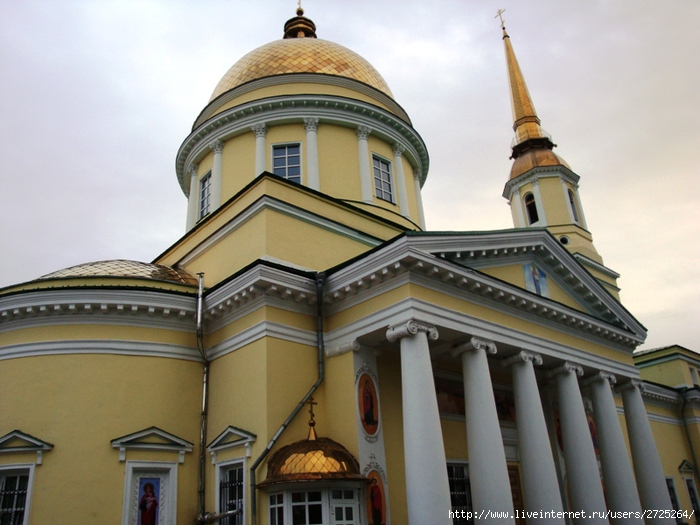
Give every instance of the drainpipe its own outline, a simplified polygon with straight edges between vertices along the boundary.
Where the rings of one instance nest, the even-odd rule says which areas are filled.
[[[203,524],[206,520],[205,515],[205,490],[206,486],[205,469],[205,454],[209,388],[208,381],[210,363],[208,359],[204,342],[202,323],[203,297],[203,285],[204,273],[197,273],[199,280],[199,284],[197,298],[196,321],[196,335],[198,348],[204,364],[202,384],[202,405],[200,425],[200,447],[198,477],[198,522]]]
[[[691,455],[693,462],[693,475],[694,479],[700,480],[697,470],[698,469],[698,465],[693,445],[691,439],[688,427],[687,420],[685,416],[685,410],[687,403],[687,392],[691,390],[696,390],[695,386],[694,388],[683,387],[679,389],[682,399],[681,413],[681,417],[685,431],[687,441],[690,449]]]
[[[317,346],[318,376],[317,380],[280,427],[263,451],[250,468],[250,480],[251,524],[256,525],[256,470],[274,446],[284,431],[324,380],[324,365],[323,350],[324,346],[323,317],[323,290],[326,277],[325,273],[321,272],[316,274],[315,281],[316,287],[317,309]]]

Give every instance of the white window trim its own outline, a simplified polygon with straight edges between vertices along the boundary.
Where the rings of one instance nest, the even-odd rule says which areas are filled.
[[[197,184],[197,198],[196,211],[197,223],[212,213],[212,182],[213,184],[212,170],[208,170],[198,179]],[[202,185],[206,178],[209,178],[209,182],[208,211],[203,214],[202,203]]]
[[[274,174],[274,151],[275,147],[280,147],[299,146],[299,153],[300,161],[299,159],[300,173],[300,180],[299,184],[306,185],[305,177],[305,173],[303,151],[303,143],[300,141],[288,141],[286,142],[282,142],[271,144],[269,152],[270,160],[269,167],[270,165],[270,172]],[[290,180],[286,178],[286,176],[285,179]]]
[[[322,503],[323,523],[332,523],[331,514],[331,490],[350,490],[357,491],[357,516],[355,519],[356,523],[361,524],[367,523],[366,492],[363,488],[361,483],[345,482],[339,481],[330,483],[314,483],[290,485],[285,484],[269,489],[266,499],[266,503],[268,510],[268,525],[271,520],[269,513],[269,497],[275,494],[284,494],[284,524],[292,523],[292,507],[291,496],[292,492],[306,492],[321,491],[322,495]]]
[[[158,524],[176,525],[177,521],[177,462],[146,461],[134,461],[126,460],[125,483],[122,516],[122,525],[136,525],[138,518],[137,514],[131,512],[134,508],[134,501],[131,493],[136,489],[136,509],[138,504],[138,483],[136,479],[136,475],[166,474],[168,482],[165,504],[160,503]]]
[[[19,464],[6,464],[0,465],[0,475],[10,475],[14,473],[28,473],[28,477],[27,492],[25,504],[25,511],[22,525],[27,525],[30,521],[31,506],[34,480],[34,471],[37,463],[21,463]]]
[[[373,162],[370,167],[373,192],[373,196],[381,202],[389,203],[395,205],[397,204],[397,187],[395,173],[395,167],[393,161],[379,154],[372,152],[371,154],[372,162],[375,158],[388,164],[389,168],[389,175],[391,187],[391,199],[390,201],[380,197],[377,194],[376,182],[374,172],[374,166]]]
[[[246,504],[248,496],[247,475],[246,476],[247,466],[246,457],[240,457],[216,463],[215,474],[215,513],[220,513],[220,490],[221,474],[223,470],[227,470],[231,467],[237,464],[241,465],[243,469],[243,494],[242,498],[243,504],[243,522],[246,523],[246,516],[247,508]]]

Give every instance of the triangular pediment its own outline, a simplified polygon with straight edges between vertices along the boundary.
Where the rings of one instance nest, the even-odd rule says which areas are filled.
[[[693,474],[695,469],[694,468],[692,464],[687,460],[683,460],[679,466],[678,469],[682,474]]]
[[[120,450],[120,461],[125,461],[125,451],[130,449],[179,452],[180,456],[180,462],[184,462],[184,452],[192,452],[193,443],[154,426],[115,439],[111,441],[112,447]]]
[[[238,446],[254,442],[258,436],[252,433],[234,426],[228,426],[225,430],[214,439],[207,447],[211,451]]]
[[[0,454],[15,453],[36,452],[37,457],[36,464],[42,465],[43,452],[52,450],[54,445],[19,430],[14,430],[0,437]]]

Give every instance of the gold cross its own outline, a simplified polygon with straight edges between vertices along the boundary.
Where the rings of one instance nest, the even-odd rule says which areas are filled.
[[[313,397],[311,397],[307,400],[307,405],[308,403],[310,407],[309,410],[310,416],[312,421],[314,418],[313,406],[318,404],[319,403],[315,402]]]
[[[497,12],[496,16],[493,18],[499,18],[501,23],[501,26],[504,27],[504,23],[503,16],[502,16],[505,11],[505,9],[499,9]],[[302,0],[298,0],[300,1]]]

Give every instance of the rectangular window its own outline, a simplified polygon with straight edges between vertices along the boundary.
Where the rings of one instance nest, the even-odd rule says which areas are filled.
[[[694,480],[689,478],[685,480],[688,491],[691,503],[692,508],[696,515],[696,516],[700,516],[700,498],[699,500]]]
[[[244,471],[242,462],[222,468],[219,486],[219,512],[226,512],[241,509],[241,512],[237,515],[224,518],[220,520],[220,525],[243,525],[245,517],[243,508],[244,502]]]
[[[284,494],[273,494],[269,496],[270,504],[270,525],[284,525]]]
[[[447,467],[452,509],[453,525],[473,525],[473,519],[467,519],[468,513],[472,513],[472,506],[470,484],[467,465],[463,464],[448,464]]]
[[[29,472],[25,470],[19,470],[15,471],[0,471],[0,523],[3,525],[23,525],[25,521],[28,488],[29,482]]]
[[[391,166],[389,162],[375,156],[373,158],[373,164],[375,187],[375,193],[378,198],[389,202],[394,203],[393,194],[391,175]]]
[[[666,480],[667,486],[672,504],[673,510],[680,511],[680,505],[673,478],[669,477]],[[679,525],[683,523],[683,519],[681,514],[679,513],[676,518],[676,521]]]
[[[199,187],[199,210],[198,219],[204,218],[210,211],[211,182],[211,172],[209,172],[200,180]]]
[[[300,144],[290,144],[288,145],[281,145],[273,146],[273,173],[296,183],[301,183],[301,171],[300,148]]]

